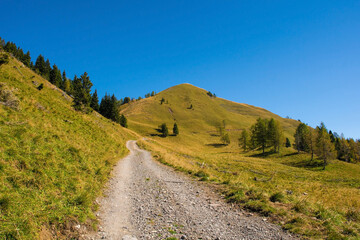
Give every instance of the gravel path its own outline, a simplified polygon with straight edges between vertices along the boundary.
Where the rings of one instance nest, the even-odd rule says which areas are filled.
[[[110,181],[106,196],[100,201],[101,208],[98,215],[101,223],[98,232],[86,238],[90,239],[166,239],[171,237],[179,239],[287,239],[295,239],[290,235],[282,231],[280,227],[269,223],[259,217],[251,216],[232,207],[215,194],[207,187],[170,168],[152,160],[150,152],[139,149],[135,141],[128,141],[127,146],[131,153],[118,163],[113,172],[114,176]]]

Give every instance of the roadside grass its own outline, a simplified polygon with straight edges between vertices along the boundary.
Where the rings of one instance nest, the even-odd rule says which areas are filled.
[[[95,227],[96,219],[93,212],[98,208],[95,202],[96,197],[101,195],[102,189],[109,176],[113,165],[128,152],[124,142],[132,136],[131,132],[108,120],[94,112],[88,115],[74,111],[71,105],[71,98],[26,67],[11,57],[9,63],[0,66],[0,82],[3,83],[2,88],[10,90],[19,101],[19,109],[0,104],[0,239],[8,239],[67,238],[78,237],[74,226],[79,223]],[[36,88],[41,83],[45,86],[41,91]]]
[[[163,163],[203,181],[211,183],[230,202],[266,217],[270,221],[280,224],[286,230],[298,234],[303,238],[320,239],[360,239],[360,222],[358,217],[360,212],[360,165],[334,160],[323,171],[321,161],[317,159],[310,161],[310,155],[303,153],[298,153],[291,148],[282,148],[280,153],[274,153],[267,149],[267,153],[263,154],[259,151],[243,152],[237,144],[241,129],[247,128],[256,121],[258,117],[266,118],[273,117],[278,119],[282,124],[285,136],[293,143],[293,135],[298,122],[294,120],[281,118],[263,109],[244,104],[238,104],[218,98],[208,98],[205,91],[187,84],[183,84],[166,90],[153,97],[123,106],[122,112],[128,117],[130,128],[146,138],[138,143],[140,147],[152,151],[154,158]],[[159,137],[155,130],[160,123],[164,122],[171,126],[176,121],[179,127],[180,134],[176,137],[172,136],[165,138]],[[221,144],[215,125],[226,119],[226,131],[230,134],[231,143],[227,145]],[[160,98],[165,98],[169,104],[160,104]],[[193,106],[193,110],[186,109],[190,102]]]
[[[316,170],[286,165],[281,157],[271,158],[259,158],[249,157],[242,153],[211,153],[204,150],[190,153],[178,145],[174,148],[164,147],[160,141],[164,139],[149,139],[145,141],[139,141],[140,146],[153,152],[154,158],[167,165],[171,166],[180,171],[190,174],[201,181],[207,181],[216,184],[228,202],[236,203],[241,207],[266,217],[271,221],[280,224],[283,228],[306,238],[319,239],[325,238],[334,239],[359,239],[360,215],[360,166],[334,160],[325,171]],[[310,158],[306,153],[295,156],[301,161]]]

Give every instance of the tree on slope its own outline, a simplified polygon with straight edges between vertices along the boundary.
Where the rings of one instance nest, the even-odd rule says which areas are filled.
[[[178,123],[174,123],[173,129],[173,133],[176,137],[179,133],[179,130],[177,124]]]
[[[323,122],[316,129],[317,134],[316,139],[316,153],[323,161],[323,171],[328,163],[328,159],[329,160],[334,157],[334,146],[331,142],[331,140],[327,130]]]
[[[258,118],[256,124],[255,122],[253,131],[255,143],[257,147],[261,147],[261,148],[264,154],[265,153],[265,149],[267,145],[268,134],[267,131],[267,120],[265,119]]]
[[[90,107],[96,111],[99,112],[99,101],[98,96],[96,88],[94,92],[92,95],[91,100]]]
[[[127,128],[128,126],[126,117],[122,114],[120,117],[120,125],[123,127]]]
[[[241,133],[241,135],[239,139],[239,144],[243,149],[244,152],[248,150],[249,146],[249,135],[247,130],[245,128]]]
[[[164,137],[167,137],[168,135],[168,129],[166,123],[162,123],[164,124],[161,124],[160,128],[160,132],[163,134],[160,136]]]
[[[295,140],[295,144],[294,146],[295,148],[298,152],[303,151],[307,152],[309,150],[308,141],[306,140],[309,130],[308,126],[306,124],[302,123],[300,123],[297,128],[294,136]]]
[[[91,88],[93,84],[91,82],[89,77],[87,73],[85,72],[80,78],[74,77],[73,83],[74,99],[74,108],[78,110],[82,110],[87,112],[89,110],[91,99],[91,93],[90,95]]]
[[[49,81],[53,84],[58,87],[61,87],[62,83],[62,77],[61,72],[55,64],[54,63],[52,70],[51,68],[50,74]]]
[[[269,142],[269,146],[271,146],[273,147],[275,152],[279,152],[280,150],[281,145],[283,141],[283,134],[282,129],[279,122],[272,118],[268,122],[267,133],[267,137]]]

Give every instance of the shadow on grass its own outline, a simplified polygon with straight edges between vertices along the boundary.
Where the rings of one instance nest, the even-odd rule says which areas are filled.
[[[323,161],[319,160],[312,160],[308,159],[310,160],[304,160],[291,162],[283,163],[286,165],[294,167],[303,168],[304,168],[315,171],[322,171],[323,169]]]
[[[211,144],[206,144],[206,146],[211,146],[212,147],[219,148],[227,146],[226,144],[218,143],[213,143]]]
[[[278,153],[273,151],[270,151],[268,152],[261,153],[250,155],[250,157],[264,158],[275,154],[279,154]]]

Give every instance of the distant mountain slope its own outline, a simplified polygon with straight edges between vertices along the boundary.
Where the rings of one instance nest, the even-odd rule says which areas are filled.
[[[190,134],[216,131],[216,126],[224,120],[226,121],[226,129],[230,132],[235,132],[249,127],[255,122],[258,117],[265,118],[274,118],[280,121],[284,130],[286,136],[292,139],[296,128],[298,124],[298,121],[283,118],[264,109],[241,103],[237,103],[216,97],[210,97],[205,90],[189,84],[181,84],[165,90],[159,93],[155,96],[131,103],[122,107],[122,113],[126,115],[130,121],[133,128],[145,134],[155,133],[153,128],[164,122],[170,126],[175,122],[177,122],[183,133]],[[165,102],[161,104],[161,98],[164,98]]]
[[[0,239],[34,239],[39,238],[48,239],[52,236],[60,237],[66,234],[67,238],[76,237],[76,233],[72,228],[78,221],[90,223],[89,219],[94,219],[93,210],[97,208],[94,204],[95,197],[99,195],[114,163],[127,153],[124,141],[132,136],[130,131],[94,112],[88,115],[73,110],[71,97],[70,97],[12,57],[8,57],[10,62],[0,65],[0,216]],[[39,84],[43,84],[43,90],[38,90]],[[1,52],[2,56],[11,55]]]

